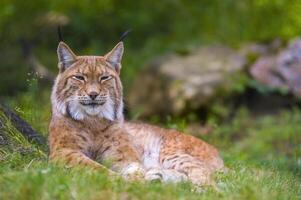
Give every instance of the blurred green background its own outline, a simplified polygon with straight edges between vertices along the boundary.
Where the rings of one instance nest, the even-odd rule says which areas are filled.
[[[235,46],[247,41],[268,41],[278,38],[287,40],[300,34],[301,30],[300,0],[246,0],[242,1],[228,0],[166,0],[158,2],[148,1],[134,1],[128,0],[124,1],[108,0],[97,1],[87,0],[77,1],[67,0],[63,1],[57,0],[38,0],[34,1],[2,0],[0,4],[0,58],[1,62],[0,69],[2,76],[0,80],[0,95],[13,95],[19,92],[29,90],[26,80],[31,69],[25,61],[22,45],[26,44],[31,47],[36,57],[38,57],[41,63],[55,73],[57,72],[56,48],[58,43],[57,26],[62,26],[64,40],[79,54],[103,54],[115,45],[120,35],[127,29],[133,30],[126,39],[126,50],[124,62],[123,76],[126,88],[130,85],[132,80],[146,60],[167,51],[180,51],[188,46],[196,46],[204,44],[223,43]]]

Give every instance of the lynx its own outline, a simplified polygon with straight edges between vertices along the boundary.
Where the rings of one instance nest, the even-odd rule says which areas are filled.
[[[217,150],[212,146],[201,140],[189,135],[181,133],[175,130],[168,130],[155,126],[142,123],[125,122],[123,112],[123,97],[122,84],[120,79],[121,61],[124,50],[123,42],[119,42],[110,52],[103,56],[76,56],[70,48],[64,43],[60,41],[57,51],[59,72],[54,85],[51,96],[52,106],[52,117],[49,128],[50,161],[62,163],[67,166],[86,166],[113,174],[117,173],[126,178],[137,177],[147,180],[159,180],[165,182],[189,181],[195,184],[202,185],[211,183],[211,174],[216,171],[222,170],[224,166]]]

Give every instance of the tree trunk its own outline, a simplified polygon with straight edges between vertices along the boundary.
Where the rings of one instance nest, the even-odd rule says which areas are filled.
[[[29,142],[37,144],[43,148],[44,149],[46,149],[47,145],[47,141],[45,137],[37,132],[38,131],[34,130],[30,124],[24,120],[19,116],[12,110],[8,107],[2,103],[0,101],[0,111],[4,113],[6,117],[7,117],[15,128],[26,138]],[[5,122],[1,122],[1,118],[0,121],[0,125]]]

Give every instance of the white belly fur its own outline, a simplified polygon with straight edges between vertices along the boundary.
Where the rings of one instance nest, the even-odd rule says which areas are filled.
[[[147,170],[148,169],[153,168],[160,167],[159,164],[160,150],[162,141],[161,138],[156,135],[148,134],[148,136],[145,143],[144,150],[142,158],[143,162],[143,164]]]

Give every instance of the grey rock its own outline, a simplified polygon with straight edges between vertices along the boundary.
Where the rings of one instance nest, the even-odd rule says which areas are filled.
[[[273,88],[287,91],[293,94],[297,97],[301,97],[301,39],[299,38],[293,40],[289,43],[288,47],[284,49],[278,53],[273,55],[267,55],[263,56],[256,61],[250,68],[250,73],[255,80],[264,85]]]
[[[245,56],[225,46],[213,46],[209,47],[202,47],[185,56],[174,54],[165,55],[150,62],[139,75],[135,81],[131,89],[127,100],[131,109],[139,112],[141,116],[150,116],[153,114],[180,114],[190,109],[196,109],[209,103],[213,99],[222,91],[227,91],[233,82],[231,77],[244,69],[246,61]]]

